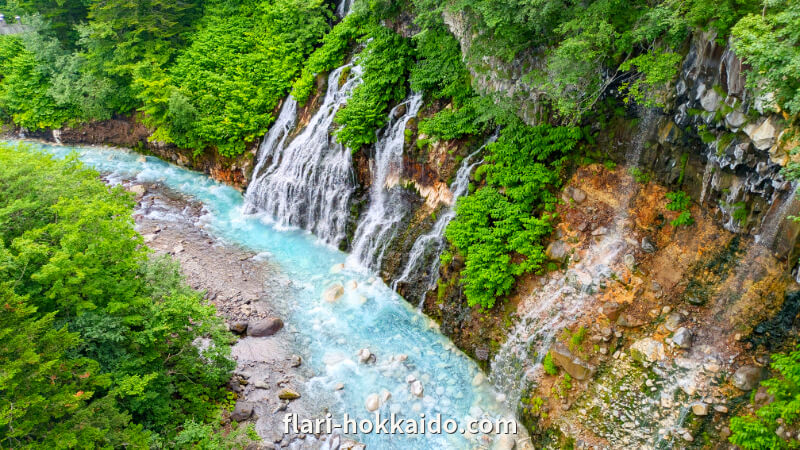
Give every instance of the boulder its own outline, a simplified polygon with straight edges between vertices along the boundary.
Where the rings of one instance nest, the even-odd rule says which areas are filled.
[[[615,322],[619,317],[624,308],[624,305],[613,301],[607,303],[602,306],[602,312],[611,322]]]
[[[471,384],[474,386],[478,386],[484,383],[486,379],[485,375],[481,372],[478,372],[473,378]]]
[[[664,326],[667,330],[671,332],[675,332],[679,328],[681,323],[683,319],[681,315],[676,312],[672,312],[665,318]]]
[[[757,387],[758,387],[763,375],[763,369],[759,367],[750,365],[746,365],[739,368],[734,374],[732,380],[733,385],[737,388],[744,391],[749,391]]]
[[[294,368],[299,367],[302,363],[302,358],[298,355],[292,355],[290,365],[290,367]]]
[[[230,331],[236,334],[241,335],[245,334],[247,330],[248,324],[248,322],[244,321],[238,321],[236,322],[230,322],[229,327]]]
[[[495,441],[492,447],[492,450],[512,450],[515,448],[516,444],[514,437],[508,434],[504,434],[499,436]]]
[[[582,190],[578,188],[574,188],[572,189],[571,198],[577,203],[582,203],[586,198],[586,193]]]
[[[271,317],[266,319],[253,322],[248,324],[247,329],[247,335],[253,337],[262,337],[271,336],[277,333],[284,325],[281,318]]]
[[[713,112],[719,109],[721,103],[723,99],[722,96],[713,89],[707,89],[700,99],[701,107],[702,105],[703,109],[709,112]]]
[[[680,327],[674,334],[672,337],[672,342],[678,347],[683,349],[687,349],[691,347],[693,337],[691,331],[684,327]]]
[[[370,351],[370,350],[366,348],[362,348],[357,354],[360,363],[365,364],[371,362],[371,360],[374,361],[374,356]]]
[[[410,384],[410,390],[411,394],[417,397],[422,397],[424,394],[424,389],[422,383],[418,380],[414,381]]]
[[[637,361],[644,363],[652,363],[660,360],[665,357],[665,352],[663,344],[655,339],[649,337],[637,341],[632,344],[630,348],[631,356]]]
[[[241,402],[237,402],[231,415],[231,420],[238,422],[244,421],[250,418],[253,414],[253,403],[240,401]]]
[[[128,188],[129,192],[133,193],[136,197],[141,197],[146,193],[146,189],[145,186],[141,185],[133,185]]]
[[[692,413],[697,416],[705,416],[708,414],[709,410],[708,404],[707,404],[703,402],[696,402],[691,405],[691,407]]]
[[[567,256],[569,248],[565,242],[560,240],[557,240],[550,243],[546,249],[545,253],[548,258],[555,261],[562,261]]]
[[[584,380],[590,377],[594,373],[594,368],[571,353],[567,346],[560,342],[559,342],[551,347],[550,352],[554,363],[566,371],[571,376],[577,380]]]
[[[737,110],[731,112],[725,116],[725,121],[729,128],[738,128],[745,124],[747,120],[746,116],[742,112]]]
[[[771,117],[765,120],[762,124],[755,128],[749,127],[745,129],[752,141],[754,146],[759,150],[767,150],[774,145],[777,132],[777,129]]]
[[[644,252],[649,253],[653,253],[656,251],[656,247],[652,240],[647,237],[643,237],[641,243],[641,247]]]
[[[301,396],[298,392],[292,389],[288,388],[284,388],[279,392],[278,397],[279,399],[284,400],[294,400],[300,398]]]
[[[326,288],[322,295],[322,299],[327,302],[332,303],[338,300],[342,296],[344,295],[344,288],[341,283],[336,283]]]
[[[377,411],[380,407],[380,400],[378,394],[370,394],[366,399],[365,403],[365,407],[367,411],[372,412]]]

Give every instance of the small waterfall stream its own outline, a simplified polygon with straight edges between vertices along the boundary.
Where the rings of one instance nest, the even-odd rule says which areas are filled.
[[[371,162],[372,176],[368,209],[356,229],[351,258],[357,263],[375,271],[379,270],[385,252],[398,230],[398,224],[408,212],[403,203],[403,187],[398,184],[402,169],[406,124],[416,116],[422,104],[422,94],[414,94],[391,110],[388,123],[378,134],[378,139],[374,146],[374,157]]]
[[[323,104],[298,136],[287,143],[288,138],[297,121],[297,103],[291,96],[287,99],[278,118],[264,139],[259,151],[254,175],[246,193],[247,208],[252,212],[263,211],[267,220],[275,220],[281,227],[299,227],[312,232],[328,244],[336,245],[345,238],[347,222],[349,217],[349,202],[355,188],[350,150],[337,142],[330,132],[335,114],[348,99],[353,89],[361,83],[359,66],[345,65],[333,71],[328,78],[328,85]],[[350,69],[348,79],[340,85],[339,79],[346,68]]]
[[[422,281],[425,289],[420,297],[418,307],[421,307],[426,292],[435,287],[439,277],[439,266],[440,258],[446,242],[444,234],[448,225],[455,217],[457,199],[468,194],[470,176],[474,168],[483,162],[475,157],[485,149],[486,143],[463,160],[450,187],[453,197],[452,204],[443,211],[429,232],[419,237],[414,243],[409,253],[408,261],[402,273],[392,284],[392,288],[396,291],[401,284],[407,283],[413,279]],[[492,142],[497,136],[493,136],[487,143]]]

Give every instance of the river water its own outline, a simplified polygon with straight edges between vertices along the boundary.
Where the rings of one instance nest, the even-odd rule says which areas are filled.
[[[429,418],[441,413],[442,419],[455,419],[462,429],[470,419],[513,418],[513,414],[503,407],[502,397],[486,382],[475,383],[483,378],[478,367],[439,332],[434,322],[419,312],[372,274],[347,263],[347,255],[323,243],[308,232],[274,228],[275,218],[247,214],[241,193],[204,175],[125,150],[94,147],[83,148],[29,144],[61,158],[73,152],[86,164],[101,172],[111,184],[127,180],[160,184],[202,203],[206,212],[200,219],[204,228],[220,239],[258,252],[281,271],[283,276],[292,281],[287,298],[274,299],[273,306],[282,312],[288,328],[297,330],[304,363],[310,366],[315,374],[303,389],[303,396],[319,396],[319,402],[325,402],[336,422],[345,413],[359,420],[371,417],[364,407],[367,396],[387,390],[392,397],[381,406],[381,414],[397,413],[398,417],[417,419],[423,413]],[[423,436],[363,434],[350,437],[366,444],[372,449],[408,449],[473,448],[490,446],[497,436],[445,434]],[[322,292],[335,282],[346,286],[344,296],[333,304],[321,300]],[[421,381],[425,391],[422,397],[411,395],[406,378],[410,375]],[[378,357],[375,364],[359,364],[357,352],[366,347]],[[337,383],[347,383],[348,389],[333,391]],[[331,269],[343,264],[343,270]],[[526,432],[520,427],[520,439]]]

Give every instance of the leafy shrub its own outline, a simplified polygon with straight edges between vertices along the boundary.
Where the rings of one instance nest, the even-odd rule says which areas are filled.
[[[731,435],[730,442],[746,450],[777,449],[795,448],[800,444],[794,432],[788,440],[775,433],[780,424],[786,429],[794,429],[800,418],[797,405],[800,404],[800,347],[789,353],[773,355],[771,367],[778,372],[777,376],[761,383],[773,399],[758,410],[752,415],[733,417],[730,422]]]
[[[376,131],[386,124],[389,104],[404,100],[406,93],[406,81],[413,51],[408,41],[397,33],[382,26],[374,26],[369,33],[366,48],[358,57],[356,62],[363,68],[362,84],[355,88],[346,105],[337,112],[334,121],[342,126],[336,133],[338,141],[354,151],[360,149],[362,145],[372,144],[377,140]]]
[[[552,355],[549,351],[545,356],[542,362],[543,368],[545,372],[549,375],[553,376],[558,374],[558,369],[553,360]]]
[[[460,277],[469,306],[479,305],[485,308],[493,307],[496,299],[509,293],[517,276],[540,269],[546,260],[542,241],[551,231],[551,219],[557,200],[555,189],[561,184],[561,170],[566,155],[576,146],[581,134],[579,128],[543,126],[532,127],[516,123],[504,129],[497,141],[488,145],[487,163],[476,170],[475,179],[483,177],[486,183],[469,196],[460,198],[457,204],[457,214],[446,230],[446,236],[465,259],[465,266]]]

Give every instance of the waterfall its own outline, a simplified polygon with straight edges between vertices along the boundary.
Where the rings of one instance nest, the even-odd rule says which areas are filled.
[[[322,105],[299,135],[287,142],[290,133],[297,124],[297,103],[291,96],[287,99],[278,118],[264,139],[258,153],[257,162],[246,196],[248,211],[264,211],[279,225],[285,227],[299,227],[312,232],[328,244],[336,245],[345,238],[349,212],[349,201],[355,187],[350,150],[335,141],[330,132],[335,114],[347,100],[351,92],[360,82],[361,69],[357,66],[344,65],[329,74],[326,94]],[[346,68],[350,68],[349,78],[340,85],[341,74]]]
[[[774,247],[780,233],[784,221],[789,220],[788,216],[792,215],[793,207],[796,211],[796,195],[797,185],[792,183],[791,189],[781,195],[777,192],[773,197],[770,208],[764,216],[760,228],[759,234],[755,237],[755,241],[765,247],[770,248]]]
[[[341,18],[343,18],[348,15],[352,7],[353,0],[339,0],[336,7],[336,15]]]
[[[416,116],[422,104],[422,94],[414,94],[391,110],[388,123],[378,134],[378,139],[374,146],[374,157],[371,163],[372,175],[368,209],[356,230],[351,257],[358,263],[372,270],[379,270],[385,251],[397,232],[398,224],[407,212],[403,200],[403,187],[398,184],[402,169],[406,125],[409,120]]]
[[[408,261],[401,275],[392,283],[392,287],[396,292],[401,283],[409,283],[412,279],[422,281],[422,290],[419,301],[420,308],[426,292],[435,287],[439,277],[439,270],[440,257],[446,242],[444,235],[445,230],[449,223],[455,218],[456,212],[455,208],[457,199],[468,193],[470,174],[477,165],[481,164],[483,160],[472,160],[487,146],[485,144],[463,160],[450,187],[453,197],[452,204],[446,208],[439,217],[430,232],[419,237],[414,243],[409,253]],[[496,134],[487,143],[491,142],[496,138]]]
[[[638,167],[641,160],[641,155],[644,149],[647,136],[651,133],[654,123],[659,117],[657,108],[646,108],[641,115],[636,134],[632,138],[631,145],[626,154],[626,160],[630,167]]]

